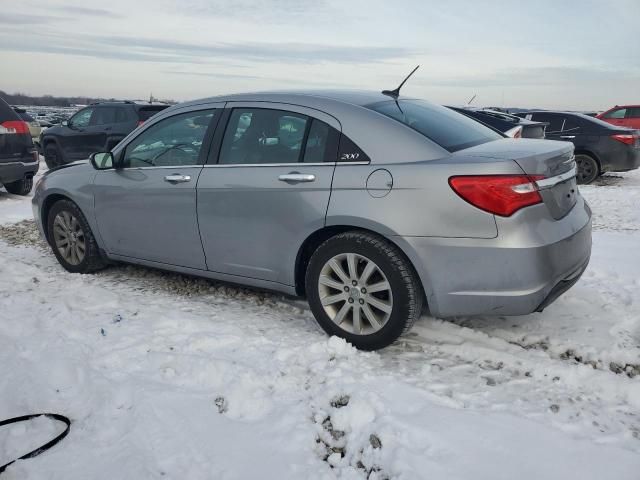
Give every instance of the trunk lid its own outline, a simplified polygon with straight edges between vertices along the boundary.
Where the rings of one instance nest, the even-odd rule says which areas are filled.
[[[468,157],[479,157],[516,162],[523,172],[533,177],[541,176],[539,187],[540,194],[551,215],[555,219],[559,219],[565,216],[573,207],[577,200],[578,190],[575,175],[569,174],[576,166],[573,153],[574,147],[572,143],[547,140],[523,139],[504,139],[483,144],[458,152]],[[561,179],[556,184],[554,179]]]

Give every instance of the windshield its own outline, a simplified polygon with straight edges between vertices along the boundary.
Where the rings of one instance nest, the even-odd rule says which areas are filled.
[[[453,152],[503,138],[500,134],[478,122],[464,115],[443,107],[418,100],[401,100],[397,101],[390,100],[369,105],[366,107],[402,123],[415,130],[447,150]]]

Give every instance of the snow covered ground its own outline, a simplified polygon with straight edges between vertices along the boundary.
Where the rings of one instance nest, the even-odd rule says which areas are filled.
[[[303,302],[276,295],[130,266],[116,266],[90,277],[66,273],[38,239],[31,217],[30,200],[0,193],[0,418],[44,411],[63,413],[74,420],[69,436],[46,454],[12,465],[1,479],[243,479],[266,478],[305,479],[567,479],[640,479],[640,172],[604,176],[596,185],[580,188],[594,210],[594,244],[591,264],[580,282],[543,313],[515,318],[463,318],[451,323],[423,317],[408,336],[380,353],[360,353],[341,340],[323,335]],[[0,465],[35,446],[40,438],[52,438],[62,427],[44,418],[30,424],[0,428]]]

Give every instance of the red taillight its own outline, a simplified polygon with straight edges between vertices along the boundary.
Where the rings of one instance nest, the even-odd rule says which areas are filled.
[[[612,138],[628,145],[634,145],[638,139],[638,135],[628,134],[617,134],[615,135],[611,135],[611,139]]]
[[[538,191],[535,181],[544,178],[544,176],[514,175],[477,175],[475,176],[455,176],[449,178],[449,183],[452,189],[463,199],[476,207],[493,214],[507,217],[525,207],[541,203],[542,199]]]
[[[7,134],[29,134],[29,128],[27,123],[23,121],[6,121],[0,124],[0,133]]]

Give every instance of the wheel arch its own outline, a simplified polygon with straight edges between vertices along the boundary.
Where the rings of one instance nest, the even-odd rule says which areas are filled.
[[[413,269],[419,281],[422,291],[424,300],[427,304],[432,297],[432,289],[424,267],[417,268],[416,263],[417,255],[414,254],[405,242],[398,241],[403,237],[385,235],[371,229],[353,225],[344,224],[342,225],[330,225],[317,230],[308,236],[301,245],[296,256],[295,271],[295,286],[296,294],[300,296],[305,296],[305,275],[310,258],[317,248],[325,241],[334,236],[347,231],[355,231],[369,233],[373,235],[384,239],[396,247],[404,256]]]
[[[51,245],[51,241],[49,237],[48,225],[48,221],[49,213],[54,204],[61,200],[67,200],[72,202],[77,205],[70,197],[60,193],[52,193],[45,198],[42,202],[42,205],[40,211],[40,220],[42,224],[42,230],[48,243]]]

